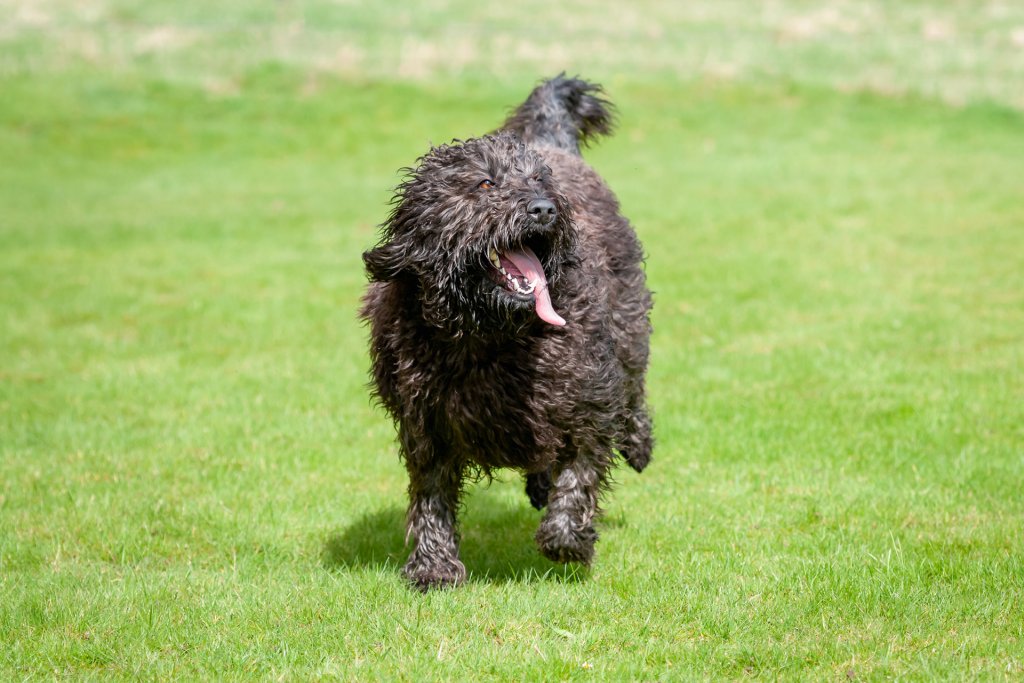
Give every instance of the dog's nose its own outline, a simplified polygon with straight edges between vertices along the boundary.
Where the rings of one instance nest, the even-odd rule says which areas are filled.
[[[545,199],[534,199],[527,206],[527,212],[532,218],[545,225],[553,221],[556,215],[556,208],[552,201]]]

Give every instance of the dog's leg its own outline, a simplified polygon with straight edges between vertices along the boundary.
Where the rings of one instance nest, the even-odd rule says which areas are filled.
[[[598,496],[604,469],[583,457],[578,457],[554,470],[553,487],[548,498],[548,511],[537,532],[535,538],[541,552],[552,561],[564,563],[569,562],[590,563],[598,535],[594,527],[594,519],[598,511]]]
[[[466,579],[466,570],[459,558],[459,538],[457,530],[457,510],[462,481],[462,468],[460,464],[431,458],[423,453],[407,451],[406,464],[410,479],[409,488],[410,503],[407,520],[407,537],[415,538],[415,547],[403,569],[403,575],[416,587],[424,591],[432,588],[460,585]]]
[[[404,576],[420,590],[461,584],[466,579],[466,570],[459,558],[459,540],[456,517],[459,491],[461,484],[461,473],[448,468],[438,471],[410,473],[410,503],[407,522],[407,533],[415,539],[415,547],[403,569]]]
[[[542,509],[547,505],[552,485],[551,473],[549,469],[544,471],[535,473],[530,473],[526,475],[526,492],[533,507],[538,510]]]
[[[650,462],[653,447],[652,426],[650,417],[641,397],[624,418],[624,437],[619,449],[622,455],[631,468],[638,472],[642,472]]]

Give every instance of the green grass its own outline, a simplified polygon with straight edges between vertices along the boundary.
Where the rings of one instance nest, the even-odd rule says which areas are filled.
[[[614,24],[590,10],[565,35],[503,8],[436,4],[397,10],[237,3],[229,21],[199,2],[162,7],[126,1],[82,5],[54,2],[0,7],[0,208],[0,680],[71,678],[385,679],[1018,678],[1024,673],[1024,368],[1024,51],[1014,42],[1024,15],[1016,6],[904,3],[829,4],[834,15],[804,3],[721,3],[703,13],[651,6]],[[364,281],[359,253],[373,242],[399,169],[437,142],[490,130],[538,77],[564,68],[605,82],[621,113],[619,133],[587,154],[615,189],[646,245],[656,302],[650,389],[658,440],[655,463],[641,477],[621,469],[602,524],[597,560],[590,571],[554,566],[536,554],[531,538],[538,520],[512,474],[471,490],[463,517],[466,587],[422,596],[402,585],[404,480],[388,419],[367,398],[365,336],[355,314]],[[461,36],[464,63],[451,65],[442,49]]]

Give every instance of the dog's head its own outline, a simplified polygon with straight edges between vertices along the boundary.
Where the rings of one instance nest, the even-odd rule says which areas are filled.
[[[456,333],[516,329],[539,318],[552,326],[566,324],[552,306],[550,291],[556,291],[565,268],[573,262],[576,237],[569,205],[541,157],[510,132],[499,133],[435,148],[422,158],[395,192],[393,213],[382,227],[382,243],[362,256],[373,281],[414,281],[425,320]]]

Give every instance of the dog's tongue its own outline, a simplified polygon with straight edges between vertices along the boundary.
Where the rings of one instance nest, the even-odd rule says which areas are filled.
[[[564,326],[567,322],[555,312],[552,305],[545,275],[539,259],[529,247],[523,246],[521,250],[508,252],[504,254],[529,281],[535,283],[534,295],[535,299],[535,309],[538,316],[547,323],[557,326]]]

